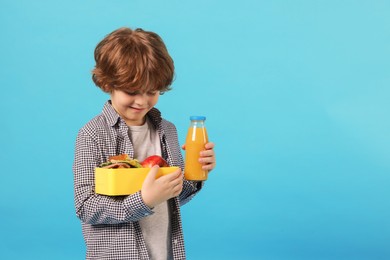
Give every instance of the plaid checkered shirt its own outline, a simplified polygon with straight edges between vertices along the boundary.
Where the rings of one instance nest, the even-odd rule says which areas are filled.
[[[76,214],[81,221],[83,234],[86,245],[86,259],[110,260],[123,259],[149,259],[148,253],[138,220],[154,213],[142,200],[140,192],[127,196],[107,196],[96,194],[94,190],[94,168],[107,161],[109,156],[127,153],[132,157],[134,153],[132,144],[128,134],[128,128],[124,121],[116,112],[111,105],[110,101],[107,101],[101,114],[95,117],[80,129],[76,140],[75,155],[73,167],[74,179],[74,190]],[[189,201],[201,188],[202,184],[184,180],[183,191],[179,196],[168,201],[171,225],[172,250],[174,259],[185,259],[185,253],[180,211],[180,207]],[[176,127],[170,122],[162,118],[160,112],[154,107],[147,115],[157,130],[159,134],[163,157],[169,164],[183,168],[184,164],[179,145]]]

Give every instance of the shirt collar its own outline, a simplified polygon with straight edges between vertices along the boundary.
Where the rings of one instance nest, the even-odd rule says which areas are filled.
[[[155,129],[160,129],[161,127],[162,120],[161,113],[157,108],[152,108],[148,113],[147,115],[152,123],[154,125]]]
[[[113,107],[112,108],[111,102],[109,99],[105,104],[103,108],[102,114],[107,118],[107,121],[110,126],[114,126],[115,125],[120,121],[120,117]]]

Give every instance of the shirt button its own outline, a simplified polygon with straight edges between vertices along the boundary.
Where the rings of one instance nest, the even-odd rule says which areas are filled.
[[[172,242],[176,245],[178,242],[178,240],[176,239]]]

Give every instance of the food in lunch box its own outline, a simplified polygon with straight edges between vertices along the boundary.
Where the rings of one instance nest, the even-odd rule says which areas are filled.
[[[100,168],[114,169],[121,168],[150,168],[155,165],[159,165],[161,167],[166,167],[170,166],[168,164],[161,156],[155,155],[147,157],[144,161],[140,162],[136,159],[129,157],[129,155],[125,154],[121,154],[114,156],[110,156],[108,161],[100,165]]]
[[[100,167],[101,168],[115,169],[118,168],[142,168],[142,166],[138,160],[131,158],[126,154],[122,154],[118,155],[109,157],[109,160],[106,162],[101,164]]]
[[[141,165],[146,168],[150,168],[154,166],[155,165],[159,165],[161,167],[167,167],[169,166],[167,162],[160,156],[157,155],[153,155],[148,157],[142,162],[141,161]]]

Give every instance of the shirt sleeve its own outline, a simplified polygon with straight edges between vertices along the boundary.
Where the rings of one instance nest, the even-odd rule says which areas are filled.
[[[100,195],[95,193],[94,174],[95,167],[99,165],[103,159],[101,147],[99,148],[98,142],[85,132],[81,130],[78,135],[76,140],[75,157],[73,166],[74,180],[74,188],[76,215],[84,222],[90,224],[118,224],[133,221],[137,221],[143,217],[154,213],[143,201],[140,192],[127,196],[110,196]]]
[[[191,200],[202,188],[204,184],[204,181],[197,182],[193,181],[184,180],[183,184],[183,188],[182,192],[179,197],[180,202],[180,206],[182,206]]]

